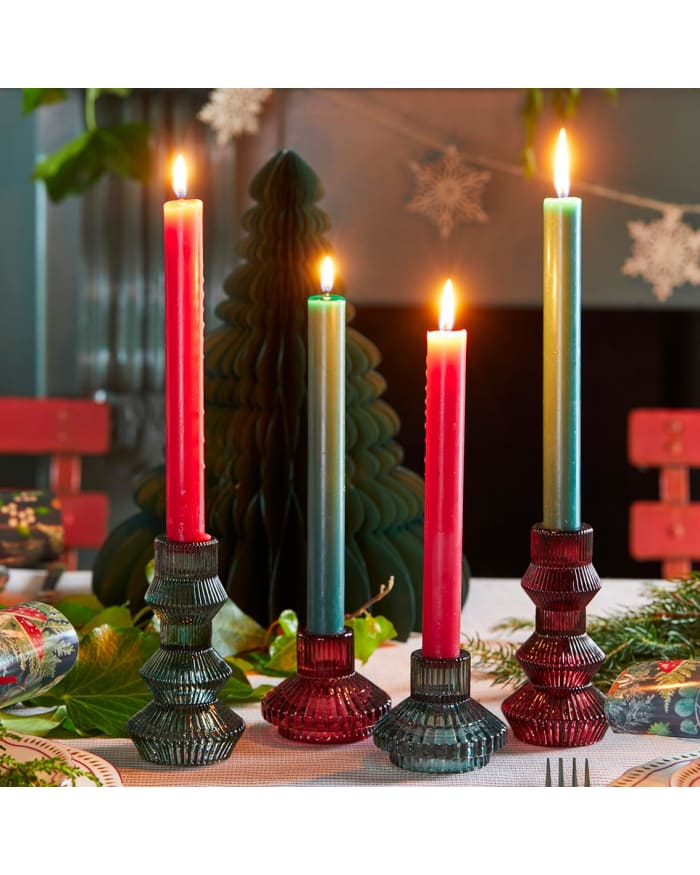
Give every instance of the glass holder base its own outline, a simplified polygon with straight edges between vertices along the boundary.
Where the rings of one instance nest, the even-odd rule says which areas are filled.
[[[470,653],[463,652],[456,658],[428,658],[418,649],[411,655],[411,695],[396,706],[375,725],[373,733],[374,743],[389,754],[392,764],[407,770],[432,773],[457,773],[475,770],[486,766],[492,754],[503,747],[507,738],[507,727],[503,722],[470,696]]]
[[[228,597],[218,577],[218,542],[214,539],[203,542],[176,542],[156,537],[154,577],[144,599],[160,620],[160,647],[139,671],[155,698],[127,721],[127,733],[144,759],[152,763],[175,766],[200,766],[227,759],[244,730],[245,724],[242,718],[218,700],[219,691],[231,675],[231,668],[211,646],[211,621]]]
[[[263,718],[277,727],[283,737],[296,741],[315,744],[338,744],[358,741],[369,736],[376,721],[389,710],[391,703],[387,694],[363,676],[354,670],[354,636],[351,629],[345,628],[342,633],[325,635],[300,631],[297,636],[297,673],[286,679],[264,696],[261,705]]]

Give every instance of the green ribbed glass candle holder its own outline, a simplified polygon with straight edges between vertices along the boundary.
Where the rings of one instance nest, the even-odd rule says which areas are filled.
[[[488,763],[492,754],[502,748],[507,738],[507,728],[505,724],[470,696],[470,653],[463,652],[456,658],[432,658],[423,656],[422,651],[417,649],[411,655],[411,694],[374,725],[373,742],[388,753],[392,764],[407,770],[432,773],[459,773],[481,768]]]
[[[160,648],[143,666],[140,673],[152,692],[155,699],[127,721],[127,732],[145,760],[163,765],[194,766],[217,762],[230,756],[245,727],[244,719],[218,701],[218,693],[231,675],[231,669],[211,645],[211,622],[228,597],[218,576],[218,541],[176,542],[160,537],[155,539],[155,560],[154,577],[144,599],[160,620]]]

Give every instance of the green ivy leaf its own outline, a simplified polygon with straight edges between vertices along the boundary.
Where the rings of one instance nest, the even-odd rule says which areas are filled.
[[[62,613],[76,629],[80,629],[105,608],[96,596],[90,592],[85,594],[78,594],[66,597],[57,601],[55,605],[56,609]]]
[[[96,143],[96,131],[90,130],[71,140],[35,166],[33,179],[44,181],[51,200],[58,202],[68,195],[81,193],[91,186],[105,170]]]
[[[266,673],[284,675],[293,673],[296,669],[297,638],[296,633],[277,636],[271,643],[269,649],[269,660],[266,666]]]
[[[104,167],[106,171],[137,180],[144,183],[148,181],[150,168],[150,153],[149,148],[150,126],[144,123],[130,122],[107,127],[98,128],[95,132],[102,154]]]
[[[234,659],[230,658],[226,660],[232,670],[232,675],[221,690],[219,694],[220,701],[227,704],[233,703],[252,702],[259,701],[271,687],[271,685],[263,684],[253,688],[245,673]]]
[[[159,639],[156,634],[132,628],[122,629],[102,625],[90,631],[81,639],[78,657],[75,664],[60,683],[45,694],[31,702],[37,705],[66,705],[68,716],[74,722],[76,731],[81,735],[102,734],[109,736],[125,736],[127,719],[151,701],[152,696],[138,671],[159,646]]]
[[[23,89],[23,104],[22,111],[25,115],[30,113],[42,105],[47,105],[66,100],[67,94],[65,89],[38,88],[30,89]]]
[[[133,626],[133,622],[131,613],[128,607],[122,606],[110,606],[97,613],[81,626],[80,633],[85,634],[97,627],[107,624],[117,628],[128,628]]]
[[[288,609],[282,611],[277,621],[283,632],[283,635],[289,635],[296,636],[298,631],[298,619],[296,613],[292,610]]]
[[[45,737],[51,732],[59,729],[62,725],[67,716],[67,709],[65,705],[60,705],[49,712],[34,714],[11,713],[6,711],[0,712],[0,724],[8,730],[18,733],[41,737]]]
[[[355,657],[364,664],[380,644],[397,636],[397,632],[391,621],[384,617],[368,614],[358,617],[351,618],[346,622],[354,631],[354,641]]]
[[[127,123],[90,129],[62,146],[35,167],[33,178],[44,182],[51,200],[57,202],[72,194],[80,194],[90,187],[105,173],[112,173],[146,182],[148,178],[150,166],[149,136],[150,130],[148,125],[141,123]]]
[[[212,624],[212,646],[223,657],[234,656],[246,651],[260,649],[263,645],[265,638],[265,629],[254,620],[243,612],[232,600],[228,599],[214,618]]]

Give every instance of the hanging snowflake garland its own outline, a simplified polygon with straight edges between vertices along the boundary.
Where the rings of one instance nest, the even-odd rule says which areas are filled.
[[[640,276],[652,284],[654,294],[659,301],[663,302],[671,296],[675,287],[687,282],[696,285],[700,284],[700,231],[695,231],[682,221],[682,210],[670,206],[664,212],[662,218],[649,223],[638,221],[628,221],[628,230],[633,242],[632,256],[626,260],[622,268],[623,275]]]
[[[272,93],[272,89],[264,88],[220,88],[210,92],[208,101],[197,115],[200,120],[210,125],[217,135],[217,144],[222,145],[244,133],[256,134],[259,129],[259,118],[264,104]]]
[[[483,191],[492,174],[488,171],[479,170],[469,165],[454,146],[448,146],[440,160],[436,162],[424,164],[410,161],[410,166],[416,176],[417,188],[415,195],[406,208],[410,211],[422,214],[437,226],[441,238],[448,239],[456,223],[462,221],[486,222],[488,218],[482,204]]]

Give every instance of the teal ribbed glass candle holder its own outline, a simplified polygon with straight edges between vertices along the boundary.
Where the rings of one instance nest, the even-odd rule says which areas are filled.
[[[143,666],[140,673],[152,692],[155,699],[127,721],[127,731],[143,758],[154,763],[179,766],[205,765],[228,758],[246,725],[241,717],[217,700],[219,692],[231,675],[231,669],[211,645],[211,622],[225,602],[227,595],[218,576],[218,542],[214,539],[201,542],[174,542],[161,537],[155,540],[155,562],[154,577],[144,599],[160,620],[160,648]]]
[[[375,725],[373,732],[374,743],[389,754],[392,764],[407,770],[432,773],[456,773],[474,770],[485,766],[493,753],[501,749],[507,738],[506,724],[470,697],[470,654],[462,652],[456,658],[428,658],[418,649],[411,655],[411,695],[401,702]]]

